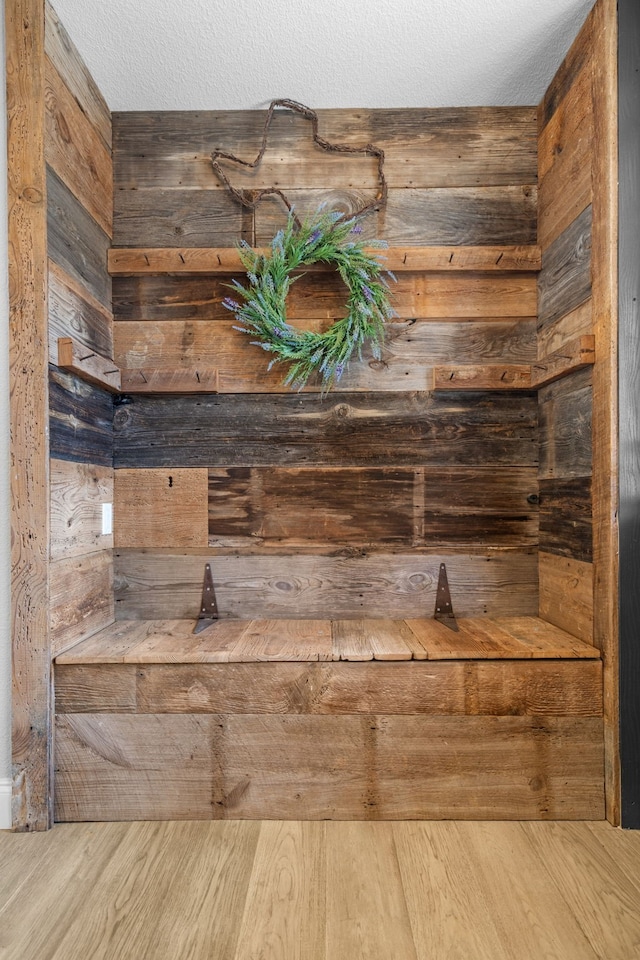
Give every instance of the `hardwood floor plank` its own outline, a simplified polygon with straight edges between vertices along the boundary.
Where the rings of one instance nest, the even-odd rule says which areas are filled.
[[[466,850],[477,873],[478,883],[489,893],[492,912],[505,955],[513,957],[543,957],[547,960],[601,960],[602,955],[594,950],[580,924],[565,900],[562,889],[551,882],[546,868],[532,857],[519,823],[513,823],[498,831],[494,829],[495,824],[477,824],[471,830],[462,825],[455,825],[466,840]]]
[[[429,823],[406,822],[393,824],[392,829],[417,957],[438,960],[486,960],[504,956],[492,909],[491,894],[479,883],[477,874],[468,857],[464,833],[453,822]]]
[[[140,836],[139,841],[120,848],[85,897],[85,917],[74,917],[51,960],[111,960],[116,957],[154,958],[209,958],[214,944],[216,960],[233,960],[260,827],[257,822],[243,830],[238,823],[201,824],[196,822],[176,823],[167,822],[160,824],[131,824],[132,832]]]
[[[409,924],[409,917],[391,825],[385,824],[353,823],[327,823],[327,921],[326,934],[327,958],[365,958],[369,960],[418,960]]]
[[[327,620],[254,620],[247,627],[234,650],[234,661],[247,662],[268,660],[305,661],[331,660],[332,652],[331,623]]]
[[[503,823],[445,822],[358,823],[228,822],[59,824],[51,832],[27,836],[0,832],[0,950],[3,960],[158,960],[166,958],[185,960],[304,960],[534,960],[630,960],[640,952],[638,909],[640,833],[613,829],[608,823]]]
[[[325,960],[326,882],[326,853],[325,826],[324,822],[268,821],[262,823],[246,897],[244,912],[237,936],[235,960]]]
[[[614,851],[603,846],[595,834],[572,823],[549,823],[541,830],[538,824],[530,822],[520,825],[531,861],[542,867],[550,876],[597,954],[610,960],[623,960],[640,954],[639,872],[637,859],[635,863],[634,877],[628,877],[616,858]],[[585,883],[580,879],[587,877],[589,882]]]

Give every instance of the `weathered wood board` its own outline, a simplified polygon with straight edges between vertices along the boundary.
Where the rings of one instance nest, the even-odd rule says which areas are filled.
[[[58,718],[56,736],[56,816],[58,820],[228,818],[329,819],[574,819],[603,817],[602,721],[598,718],[504,716],[498,717],[417,716],[160,714],[102,714],[65,714]]]
[[[47,57],[45,63],[45,155],[46,161],[66,185],[83,207],[93,218],[108,236],[112,236],[113,208],[113,172],[111,155],[98,130],[94,127],[51,60]]]
[[[574,477],[569,479],[540,480],[540,528],[539,545],[541,551],[565,556],[584,561],[591,562],[593,558],[592,542],[593,538],[592,525],[592,486],[591,477],[578,478]]]
[[[40,0],[18,0],[5,6],[8,164],[9,378],[11,394],[11,582],[13,822],[15,830],[44,830],[50,825],[52,812],[50,807],[51,691],[48,615],[49,589],[48,556],[49,499],[47,433],[47,301],[46,180],[44,154],[44,10]]]
[[[178,469],[167,470],[119,470],[115,472],[115,524],[114,535],[116,547],[176,548],[187,547],[203,547],[207,546],[208,520],[208,473],[206,469]]]
[[[113,548],[113,535],[102,535],[102,504],[114,502],[113,485],[113,471],[110,467],[53,459],[50,466],[51,520],[50,558],[56,560]]]
[[[85,286],[79,283],[63,270],[50,260],[48,272],[49,357],[49,361],[56,365],[58,361],[58,339],[62,337],[70,337],[90,351],[113,358],[113,316],[88,291]]]
[[[110,245],[109,237],[101,228],[52,169],[47,167],[47,237],[49,258],[87,290],[109,312],[111,308],[111,279],[107,271],[107,252]]]
[[[425,393],[347,394],[324,397],[289,395],[265,395],[258,404],[251,395],[186,397],[138,397],[129,405],[118,407],[114,415],[115,467],[260,466],[408,466],[468,466],[475,463],[525,467],[537,464],[537,402],[534,394],[523,393],[515,397],[489,393],[465,397],[454,393],[442,397]],[[154,438],[161,433],[161,444]]]
[[[54,561],[50,567],[51,591],[51,650],[54,655],[107,626],[114,621],[113,572],[113,562],[110,550],[103,550],[98,552]]]
[[[541,618],[571,633],[588,643],[594,643],[593,624],[594,611],[593,598],[593,564],[588,562],[548,553],[539,552],[539,585],[540,599],[539,614]]]
[[[260,618],[286,619],[420,617],[433,615],[440,562],[446,563],[456,616],[537,616],[537,557],[534,550],[505,549],[467,554],[432,554],[422,555],[382,554],[331,557],[296,555],[247,557],[192,551],[117,550],[115,554],[116,614],[118,619],[156,620],[160,612],[168,619],[196,618],[199,612],[205,563],[210,562],[220,617],[245,619]]]
[[[357,145],[372,142],[385,150],[386,174],[392,186],[428,187],[533,184],[537,179],[536,109],[530,107],[363,110],[319,110],[320,134],[328,140]],[[174,188],[179,184],[192,189],[223,191],[223,186],[211,172],[210,155],[214,148],[241,153],[244,159],[254,157],[260,144],[266,111],[160,111],[139,113],[114,113],[115,184],[122,189]],[[264,187],[286,178],[288,187],[307,187],[322,183],[337,189],[345,184],[345,173],[364,183],[367,173],[375,187],[375,162],[365,157],[329,156],[313,144],[308,121],[285,109],[274,114],[264,161],[257,171],[236,170],[243,186]]]
[[[539,308],[539,324],[544,325],[558,319],[578,307],[591,296],[591,253],[592,207],[588,206],[554,241],[549,248],[543,251],[542,270],[538,278]]]
[[[274,468],[247,467],[213,468],[209,470],[209,545],[245,553],[292,552],[328,553],[345,546],[373,552],[440,546],[444,547],[533,546],[537,543],[537,476],[536,467],[504,467],[497,471],[491,467],[350,468]]]
[[[539,396],[540,452],[540,480],[590,476],[592,471],[592,373],[590,369],[586,369],[541,389]]]
[[[51,365],[49,369],[50,433],[50,457],[109,467],[113,466],[113,402],[111,394]]]
[[[576,661],[537,660],[531,661],[497,661],[444,660],[411,664],[411,669],[401,662],[304,662],[173,664],[55,664],[57,714],[76,713],[297,714],[352,715],[362,714],[452,716],[553,716],[602,717],[602,664],[600,660]]]

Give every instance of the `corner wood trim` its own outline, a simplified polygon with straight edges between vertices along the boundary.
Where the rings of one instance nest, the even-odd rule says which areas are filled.
[[[585,335],[570,342],[561,349],[549,355],[545,359],[532,364],[438,366],[434,368],[434,376],[433,389],[438,391],[459,390],[536,390],[583,368],[595,364],[595,336]]]
[[[538,272],[541,268],[541,248],[534,245],[507,246],[391,247],[383,251],[385,268],[394,272],[428,272]],[[236,248],[112,248],[108,254],[108,269],[111,276],[123,276],[153,274],[217,274],[245,272]],[[306,266],[305,271],[323,271],[331,268],[320,263]],[[379,254],[380,250],[371,250],[371,254]]]

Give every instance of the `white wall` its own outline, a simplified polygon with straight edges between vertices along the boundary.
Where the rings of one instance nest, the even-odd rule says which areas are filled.
[[[7,206],[6,125],[4,121],[0,123],[0,315],[3,319],[0,325],[0,828],[5,828],[8,809],[6,782],[11,776],[10,721],[11,689],[10,626],[10,560],[9,469],[8,332],[8,269]],[[6,91],[4,81],[0,86],[0,116],[6,117]],[[2,15],[0,30],[2,60],[4,64],[4,0],[0,7]]]

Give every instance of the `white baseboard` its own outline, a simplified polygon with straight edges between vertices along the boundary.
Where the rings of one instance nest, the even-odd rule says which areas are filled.
[[[12,782],[10,778],[0,778],[0,830],[9,830],[12,826]]]

